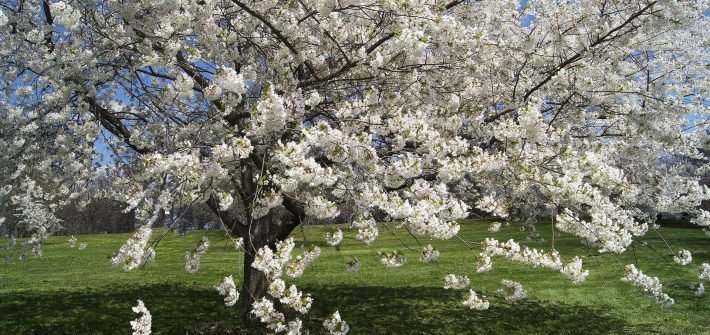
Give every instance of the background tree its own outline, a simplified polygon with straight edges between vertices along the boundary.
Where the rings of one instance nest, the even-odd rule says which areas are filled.
[[[302,223],[338,217],[338,207],[347,205],[354,214],[348,219],[366,244],[379,234],[375,217],[398,222],[414,235],[452,239],[472,207],[504,218],[512,214],[532,225],[539,214],[553,212],[556,229],[572,233],[604,252],[623,252],[635,236],[643,235],[659,210],[694,211],[708,193],[695,176],[656,169],[661,155],[677,154],[702,160],[706,171],[708,159],[697,153],[707,130],[706,83],[707,7],[704,1],[526,1],[358,1],[344,0],[250,1],[228,0],[134,1],[6,1],[1,2],[0,32],[4,101],[2,165],[11,177],[3,181],[3,203],[14,205],[37,244],[59,221],[53,211],[86,194],[99,154],[96,145],[107,146],[113,155],[110,166],[118,176],[98,195],[122,202],[148,227],[179,204],[207,203],[216,219],[245,242],[242,311],[254,310],[275,279],[254,263],[259,250],[273,249]],[[489,268],[489,243],[484,241],[481,269]],[[700,212],[694,222],[702,226],[710,225],[708,212]],[[697,126],[684,132],[689,114],[696,115]]]

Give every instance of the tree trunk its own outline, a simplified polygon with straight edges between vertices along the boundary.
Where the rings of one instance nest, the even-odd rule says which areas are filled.
[[[262,247],[267,246],[275,251],[276,243],[286,238],[296,226],[286,220],[274,217],[273,212],[266,216],[252,222],[249,227],[249,233],[244,242],[245,253],[244,264],[244,274],[240,296],[242,300],[240,314],[244,318],[249,318],[253,302],[267,296],[268,287],[270,283],[264,273],[252,267],[257,251]]]
[[[265,275],[262,272],[250,267],[254,260],[253,254],[257,249],[251,250],[245,254],[244,263],[244,274],[240,296],[242,300],[241,303],[240,316],[244,318],[248,318],[252,309],[252,305],[254,301],[258,300],[267,295],[267,292],[269,283]]]

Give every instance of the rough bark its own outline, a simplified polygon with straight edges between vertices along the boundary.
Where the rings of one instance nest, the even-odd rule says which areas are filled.
[[[254,221],[249,225],[248,234],[245,240],[244,274],[240,296],[241,300],[241,304],[240,315],[245,318],[249,316],[253,302],[267,295],[267,291],[269,283],[264,273],[255,269],[251,266],[257,251],[261,248],[265,246],[275,249],[277,242],[286,238],[292,231],[296,225],[292,224],[289,220],[281,218],[272,212],[266,216]]]

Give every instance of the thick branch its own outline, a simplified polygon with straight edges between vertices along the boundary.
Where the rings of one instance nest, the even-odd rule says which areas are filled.
[[[51,13],[50,2],[49,0],[42,0],[42,7],[46,22],[49,26],[53,26],[54,19]],[[52,53],[55,47],[54,43],[52,40],[52,32],[51,30],[45,33],[45,42],[48,48],[49,53]]]
[[[149,149],[136,146],[130,139],[131,135],[130,132],[121,121],[113,116],[110,111],[99,104],[94,97],[85,97],[84,99],[90,106],[96,117],[104,128],[120,139],[128,146],[135,151],[141,154],[147,154],[151,152]]]
[[[626,19],[623,23],[607,32],[604,36],[600,37],[585,49],[577,53],[563,62],[552,70],[548,74],[542,81],[526,92],[522,100],[527,100],[532,94],[538,90],[553,78],[559,71],[580,59],[586,50],[593,48],[609,40],[613,34],[622,29],[628,25],[637,18],[644,14],[649,9],[655,5],[658,1],[652,1],[643,8]]]
[[[345,65],[336,71],[322,78],[317,77],[313,80],[299,83],[298,86],[302,88],[312,86],[338,77],[345,73],[352,68],[358,65],[359,61],[346,61]],[[365,49],[365,53],[368,55],[375,51],[379,47],[384,43],[396,35],[393,33],[389,33],[373,43],[372,45]],[[445,7],[446,10],[450,9],[464,2],[463,0],[459,0],[448,3]]]
[[[290,41],[284,36],[282,32],[278,29],[270,22],[260,14],[252,10],[247,6],[241,2],[237,0],[233,0],[231,1],[241,8],[246,12],[263,23],[269,28],[279,41],[280,41],[295,55],[301,55],[298,51]],[[317,73],[312,65],[310,61],[306,60],[304,63],[314,77],[318,79]]]

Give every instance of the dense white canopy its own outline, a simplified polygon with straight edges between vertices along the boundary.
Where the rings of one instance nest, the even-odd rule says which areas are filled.
[[[244,240],[248,257],[243,288],[261,298],[266,287],[250,286],[255,277],[271,280],[250,264],[265,245],[272,249],[297,226],[309,220],[347,219],[365,244],[378,237],[378,218],[400,222],[414,234],[449,240],[460,230],[457,221],[475,213],[523,220],[531,230],[536,217],[552,215],[557,229],[574,234],[603,252],[623,252],[635,236],[644,235],[659,212],[692,212],[696,225],[710,227],[710,214],[696,209],[710,194],[699,182],[709,163],[698,149],[708,149],[707,67],[708,1],[636,0],[554,1],[550,0],[508,1],[201,0],[5,1],[0,2],[0,91],[0,170],[0,200],[6,217],[17,213],[17,224],[34,235],[29,242],[39,253],[41,239],[61,225],[54,212],[84,197],[95,174],[114,170],[113,188],[98,192],[126,203],[146,225],[123,249],[130,261],[143,260],[152,222],[177,204],[207,203],[230,231]],[[527,254],[507,244],[485,241],[479,270],[490,266],[490,256],[500,255],[559,270],[576,280],[583,274],[579,258],[564,264],[556,254]],[[468,304],[488,307],[472,292]],[[682,157],[680,164],[661,165]],[[338,215],[346,207],[353,216]],[[330,324],[337,328],[339,313]]]

